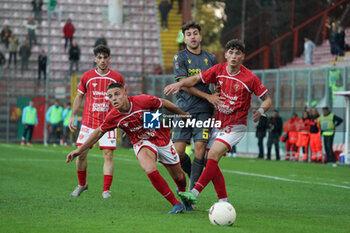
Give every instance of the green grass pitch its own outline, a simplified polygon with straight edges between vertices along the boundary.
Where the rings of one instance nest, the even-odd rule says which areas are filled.
[[[102,172],[103,162],[102,153],[97,149],[93,149],[88,156],[88,176],[89,189],[77,198],[71,198],[70,194],[77,184],[75,163],[65,164],[65,156],[72,148],[57,147],[36,145],[29,148],[13,144],[0,144],[0,232],[5,233],[19,232],[28,233],[53,232],[90,233],[117,232],[126,233],[133,232],[137,233],[150,232],[172,233],[243,232],[318,232],[350,232],[350,167],[342,166],[334,167],[327,165],[304,163],[267,161],[243,158],[223,158],[219,163],[225,177],[229,199],[236,209],[237,219],[233,227],[214,226],[210,224],[207,211],[217,199],[213,186],[209,184],[199,197],[197,210],[177,215],[166,214],[171,210],[171,205],[155,190],[139,165],[132,151],[127,149],[116,149],[114,180],[111,188],[113,199],[104,200],[101,196],[103,179]],[[174,191],[175,184],[162,166],[158,169]]]

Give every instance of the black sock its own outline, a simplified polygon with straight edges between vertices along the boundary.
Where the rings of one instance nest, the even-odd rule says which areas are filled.
[[[181,166],[184,172],[186,172],[190,178],[191,172],[191,161],[190,157],[186,154],[185,155],[181,160]]]
[[[192,190],[194,188],[195,184],[198,180],[203,170],[204,163],[204,159],[202,159],[194,158],[192,165],[191,172],[190,180],[190,184],[189,189]]]

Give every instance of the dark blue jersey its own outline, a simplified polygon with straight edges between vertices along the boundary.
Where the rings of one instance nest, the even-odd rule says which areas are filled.
[[[193,76],[207,70],[218,63],[216,57],[212,54],[205,51],[201,50],[201,53],[197,55],[192,53],[186,49],[184,49],[176,54],[173,58],[173,67],[176,80]],[[190,113],[213,112],[213,106],[206,100],[196,96],[194,96],[182,90],[181,89],[177,95],[176,105],[183,110]],[[200,83],[195,86],[195,87],[203,92],[210,93],[209,86],[208,84]]]

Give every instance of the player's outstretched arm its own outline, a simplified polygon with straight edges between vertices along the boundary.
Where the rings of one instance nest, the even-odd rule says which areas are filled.
[[[201,82],[201,79],[199,75],[195,75],[188,78],[182,79],[181,78],[179,82],[172,84],[171,84],[165,87],[164,92],[167,96],[168,95],[171,93],[173,94],[177,94],[179,91],[181,87],[192,87],[196,85],[196,84]]]
[[[74,100],[72,108],[72,115],[69,121],[69,125],[68,125],[70,130],[77,129],[75,125],[74,127],[75,119],[75,117],[78,112],[83,100],[84,96],[84,95],[78,92]]]
[[[74,158],[78,156],[83,152],[92,146],[103,136],[105,132],[104,132],[99,128],[97,128],[89,137],[86,142],[77,149],[73,151],[68,154],[66,159],[66,163],[68,163],[74,160]]]
[[[269,95],[267,94],[265,94],[259,99],[263,100],[263,101],[259,109],[257,110],[254,109],[252,112],[253,112],[253,121],[256,122],[260,119],[261,115],[268,111],[272,104],[272,101]]]
[[[163,107],[168,110],[168,111],[178,115],[186,116],[188,117],[190,116],[188,112],[185,112],[178,107],[174,104],[168,100],[164,99],[161,99],[162,103],[162,107]]]

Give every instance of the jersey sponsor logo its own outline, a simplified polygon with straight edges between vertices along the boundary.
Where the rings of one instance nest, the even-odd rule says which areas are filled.
[[[92,109],[93,113],[94,111],[99,112],[108,112],[109,108],[109,104],[107,103],[93,103]]]
[[[218,106],[218,111],[223,113],[224,114],[228,115],[234,112],[234,107],[232,106],[228,106],[224,104]]]
[[[189,69],[187,70],[188,74],[188,77],[190,77],[200,73],[201,71],[202,70],[198,68],[196,69]]]
[[[143,112],[143,128],[146,129],[160,129],[161,123],[160,119],[161,113],[160,114],[158,109],[156,112]]]
[[[88,133],[91,131],[87,128],[83,127],[81,128],[81,132]]]

